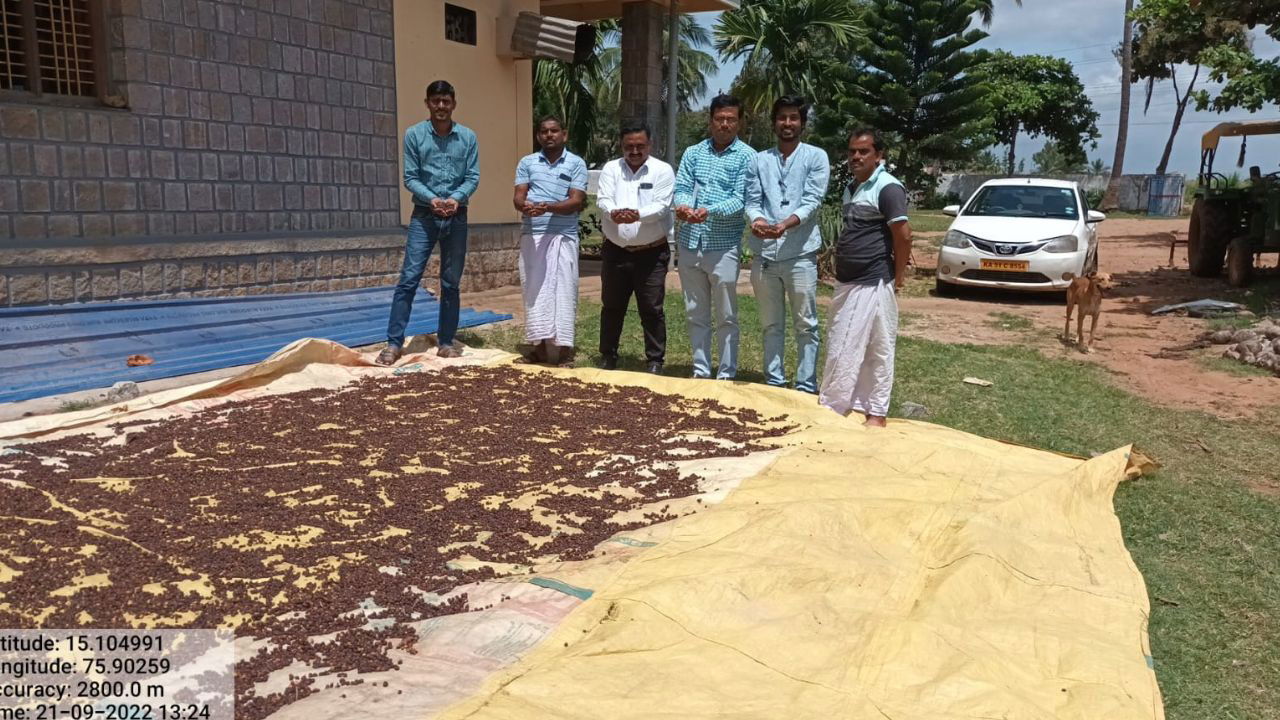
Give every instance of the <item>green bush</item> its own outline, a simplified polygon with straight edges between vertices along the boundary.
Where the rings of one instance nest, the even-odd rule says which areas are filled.
[[[1086,201],[1090,209],[1098,208],[1101,204],[1106,191],[1103,190],[1087,190],[1085,193]]]
[[[834,257],[835,245],[843,225],[843,217],[841,205],[837,203],[826,203],[819,208],[818,215],[818,223],[822,238],[822,243],[818,256],[818,265],[819,277],[823,279],[833,278],[835,274]]]
[[[951,192],[943,194],[931,193],[923,195],[920,200],[916,205],[917,209],[926,210],[939,210],[949,205],[958,205],[962,202],[960,197],[957,193]]]

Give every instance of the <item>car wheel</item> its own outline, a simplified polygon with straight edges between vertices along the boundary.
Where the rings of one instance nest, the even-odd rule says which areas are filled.
[[[935,277],[935,289],[934,293],[936,297],[953,298],[959,296],[959,288],[956,284],[949,283]]]

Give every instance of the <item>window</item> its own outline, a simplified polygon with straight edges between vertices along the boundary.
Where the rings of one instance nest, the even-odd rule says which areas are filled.
[[[477,45],[477,18],[476,11],[445,3],[445,35],[447,40],[472,45]]]
[[[1074,219],[1078,217],[1077,199],[1075,190],[1068,188],[1022,185],[998,185],[981,188],[963,214],[975,216],[1016,217],[1034,217],[1064,219]]]
[[[0,0],[0,90],[25,91],[38,95],[49,94],[71,96],[106,97],[105,0]]]

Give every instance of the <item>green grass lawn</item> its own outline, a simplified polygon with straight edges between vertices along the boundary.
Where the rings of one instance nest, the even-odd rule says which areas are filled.
[[[1242,377],[1268,377],[1274,375],[1270,370],[1245,364],[1239,361],[1216,355],[1199,358],[1200,365],[1208,369]]]
[[[894,407],[907,400],[926,405],[932,422],[994,438],[1087,457],[1132,442],[1164,464],[1156,473],[1121,486],[1114,501],[1126,543],[1146,580],[1152,607],[1150,630],[1155,665],[1169,720],[1251,720],[1280,716],[1280,466],[1280,411],[1249,421],[1223,421],[1205,414],[1157,407],[1110,385],[1105,370],[1078,360],[1048,358],[1027,347],[954,345],[903,337],[900,341]],[[753,297],[739,297],[741,325],[740,380],[761,380],[760,320]],[[667,374],[689,375],[689,349],[679,294],[669,293],[666,305],[669,333]],[[580,303],[577,339],[581,366],[598,363],[599,304]],[[522,339],[519,328],[509,326],[460,334],[465,344],[510,349]],[[642,368],[642,334],[633,309],[624,328],[622,368]],[[962,378],[971,374],[994,382],[989,389],[962,384]],[[794,348],[788,340],[788,369],[794,369]],[[1018,325],[1016,320],[993,316],[993,320]]]
[[[955,218],[946,215],[939,211],[914,210],[909,215],[909,222],[913,232],[945,232]]]

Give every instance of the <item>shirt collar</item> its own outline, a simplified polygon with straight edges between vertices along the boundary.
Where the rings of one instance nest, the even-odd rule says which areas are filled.
[[[648,172],[649,168],[649,164],[652,159],[651,155],[641,166],[638,170],[633,170],[624,157],[619,159],[622,168],[625,174],[635,177]]]
[[[848,186],[849,193],[853,193],[862,185],[871,183],[878,178],[881,173],[885,172],[885,162],[882,160],[869,178],[865,181],[860,183],[855,177]]]
[[[539,150],[537,154],[540,161],[552,166],[557,165],[565,161],[568,156],[569,152],[567,148],[562,150],[559,158],[554,162],[550,161],[545,154],[545,150]]]
[[[449,131],[445,136],[455,135],[457,132],[458,123],[453,120]],[[439,137],[440,137],[436,132],[434,123],[428,120],[428,124],[430,133]]]
[[[745,145],[741,139],[737,137],[721,152],[717,152],[714,145],[714,141],[710,138],[705,139],[707,149],[710,153],[718,155],[726,155],[737,151],[741,145]]]
[[[776,144],[771,146],[768,150],[769,153],[780,158],[782,154],[778,146]],[[802,140],[793,151],[790,157],[794,157],[804,149],[806,145]]]

